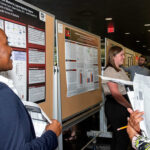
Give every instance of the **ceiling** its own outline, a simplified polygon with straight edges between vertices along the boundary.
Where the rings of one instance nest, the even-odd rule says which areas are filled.
[[[109,38],[124,45],[125,46],[133,50],[141,53],[150,56],[150,32],[147,31],[150,30],[150,26],[146,27],[143,25],[150,24],[150,0],[23,0],[46,11],[53,14],[58,19],[67,23],[78,27],[98,35],[102,37],[103,40],[105,37]],[[112,21],[114,25],[115,29],[115,33],[107,33],[107,28],[109,21],[104,20],[107,17],[112,17]],[[131,34],[126,35],[125,32],[129,32]],[[141,42],[135,42],[139,40]]]

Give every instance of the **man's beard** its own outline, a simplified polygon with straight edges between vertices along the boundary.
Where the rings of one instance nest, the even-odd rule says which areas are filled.
[[[143,64],[139,64],[139,66],[143,67],[145,65]]]

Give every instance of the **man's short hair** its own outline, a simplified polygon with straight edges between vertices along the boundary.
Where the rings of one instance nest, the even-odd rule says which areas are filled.
[[[147,61],[147,58],[143,55],[142,55],[138,58],[145,58],[145,61]]]

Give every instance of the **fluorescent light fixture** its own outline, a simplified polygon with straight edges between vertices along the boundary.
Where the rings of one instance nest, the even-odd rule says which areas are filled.
[[[123,34],[129,35],[131,33],[127,32]]]
[[[111,19],[113,18],[109,17],[104,19],[107,21],[113,20]]]
[[[141,41],[138,40],[135,42],[139,43]]]
[[[150,24],[144,24],[145,27],[149,27],[150,25]]]
[[[146,47],[146,45],[143,45],[143,47]]]

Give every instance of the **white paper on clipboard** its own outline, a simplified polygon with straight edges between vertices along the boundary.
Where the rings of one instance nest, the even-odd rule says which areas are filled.
[[[24,105],[29,113],[31,117],[35,131],[36,137],[40,137],[45,131],[45,128],[47,124],[52,123],[51,121],[41,108],[38,104],[32,102],[26,101],[22,101]]]

